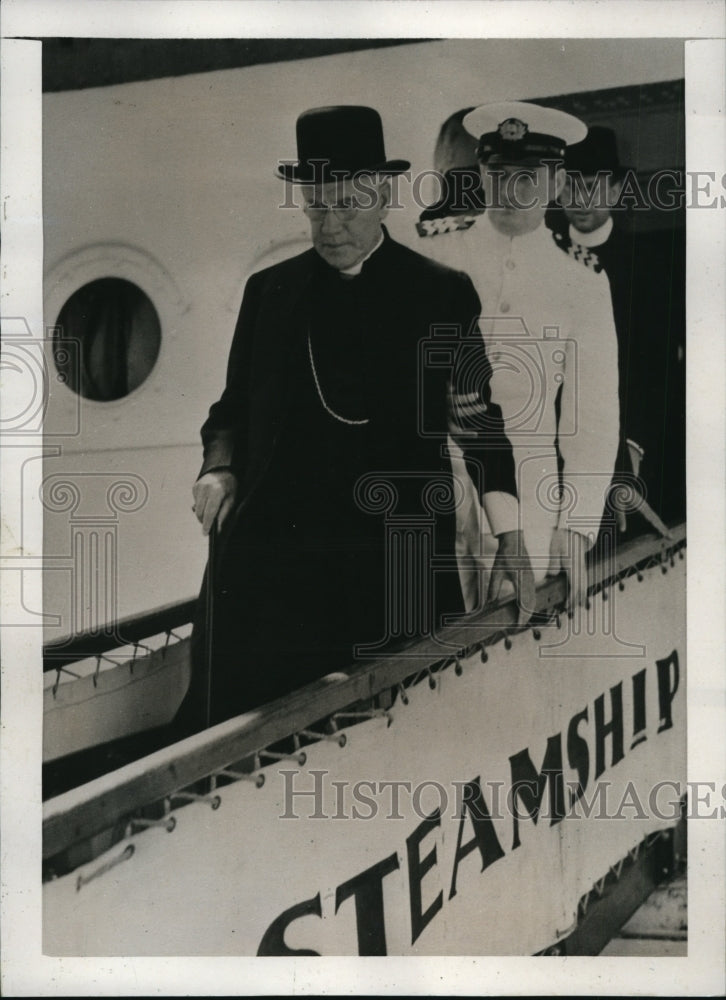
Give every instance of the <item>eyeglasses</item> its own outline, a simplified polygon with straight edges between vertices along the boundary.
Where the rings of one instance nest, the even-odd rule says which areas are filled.
[[[350,222],[355,218],[358,212],[363,206],[357,202],[353,197],[334,205],[328,205],[318,202],[313,202],[307,203],[303,206],[303,210],[307,217],[313,221],[322,221],[329,211],[341,222]]]

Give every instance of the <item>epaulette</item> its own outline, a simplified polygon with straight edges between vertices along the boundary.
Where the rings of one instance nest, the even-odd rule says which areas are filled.
[[[418,234],[423,237],[436,235],[470,228],[485,209],[481,175],[477,166],[473,165],[468,167],[453,168],[445,172],[441,177],[441,198],[435,203],[423,209],[416,225]]]
[[[476,223],[478,216],[468,215],[454,215],[431,219],[421,220],[416,223],[416,227],[418,234],[422,237],[433,236],[445,233],[468,229]]]
[[[602,271],[603,267],[596,253],[589,249],[577,243],[572,241],[569,237],[560,232],[554,231],[552,235],[555,242],[558,247],[569,256],[580,263],[598,273]]]

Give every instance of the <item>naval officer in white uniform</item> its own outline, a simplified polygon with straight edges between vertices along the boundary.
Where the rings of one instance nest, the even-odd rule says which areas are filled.
[[[470,275],[482,302],[481,329],[492,365],[492,395],[502,407],[506,432],[514,450],[519,498],[519,517],[537,581],[564,568],[569,580],[569,607],[582,602],[586,593],[585,555],[597,536],[615,460],[619,435],[617,341],[608,279],[561,253],[543,222],[547,205],[559,195],[567,179],[562,164],[566,146],[584,139],[588,127],[575,117],[530,103],[508,102],[478,106],[463,118],[464,127],[478,141],[477,152],[487,209],[483,215],[434,220],[429,227],[418,226],[431,256]],[[497,544],[453,441],[454,470],[467,489],[465,501],[459,508],[457,549],[468,609],[484,604],[483,582]],[[452,425],[452,437],[461,439],[457,428]]]

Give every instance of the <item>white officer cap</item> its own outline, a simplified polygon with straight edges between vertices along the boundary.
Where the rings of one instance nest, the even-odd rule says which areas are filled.
[[[469,112],[463,119],[463,127],[479,140],[477,155],[480,161],[485,162],[492,158],[501,163],[532,163],[547,159],[564,158],[566,146],[582,141],[587,134],[587,126],[580,119],[561,111],[527,102],[498,102],[481,105]]]

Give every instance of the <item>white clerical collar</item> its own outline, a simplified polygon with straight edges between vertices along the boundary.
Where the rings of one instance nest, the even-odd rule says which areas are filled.
[[[380,248],[384,240],[384,235],[382,229],[378,241],[372,249],[354,265],[346,269],[341,269],[339,273],[354,276],[360,274],[364,263]]]
[[[593,248],[599,246],[607,241],[613,229],[613,221],[611,216],[608,216],[606,222],[596,229],[588,233],[581,232],[571,225],[569,227],[569,236],[572,242],[587,248]]]

